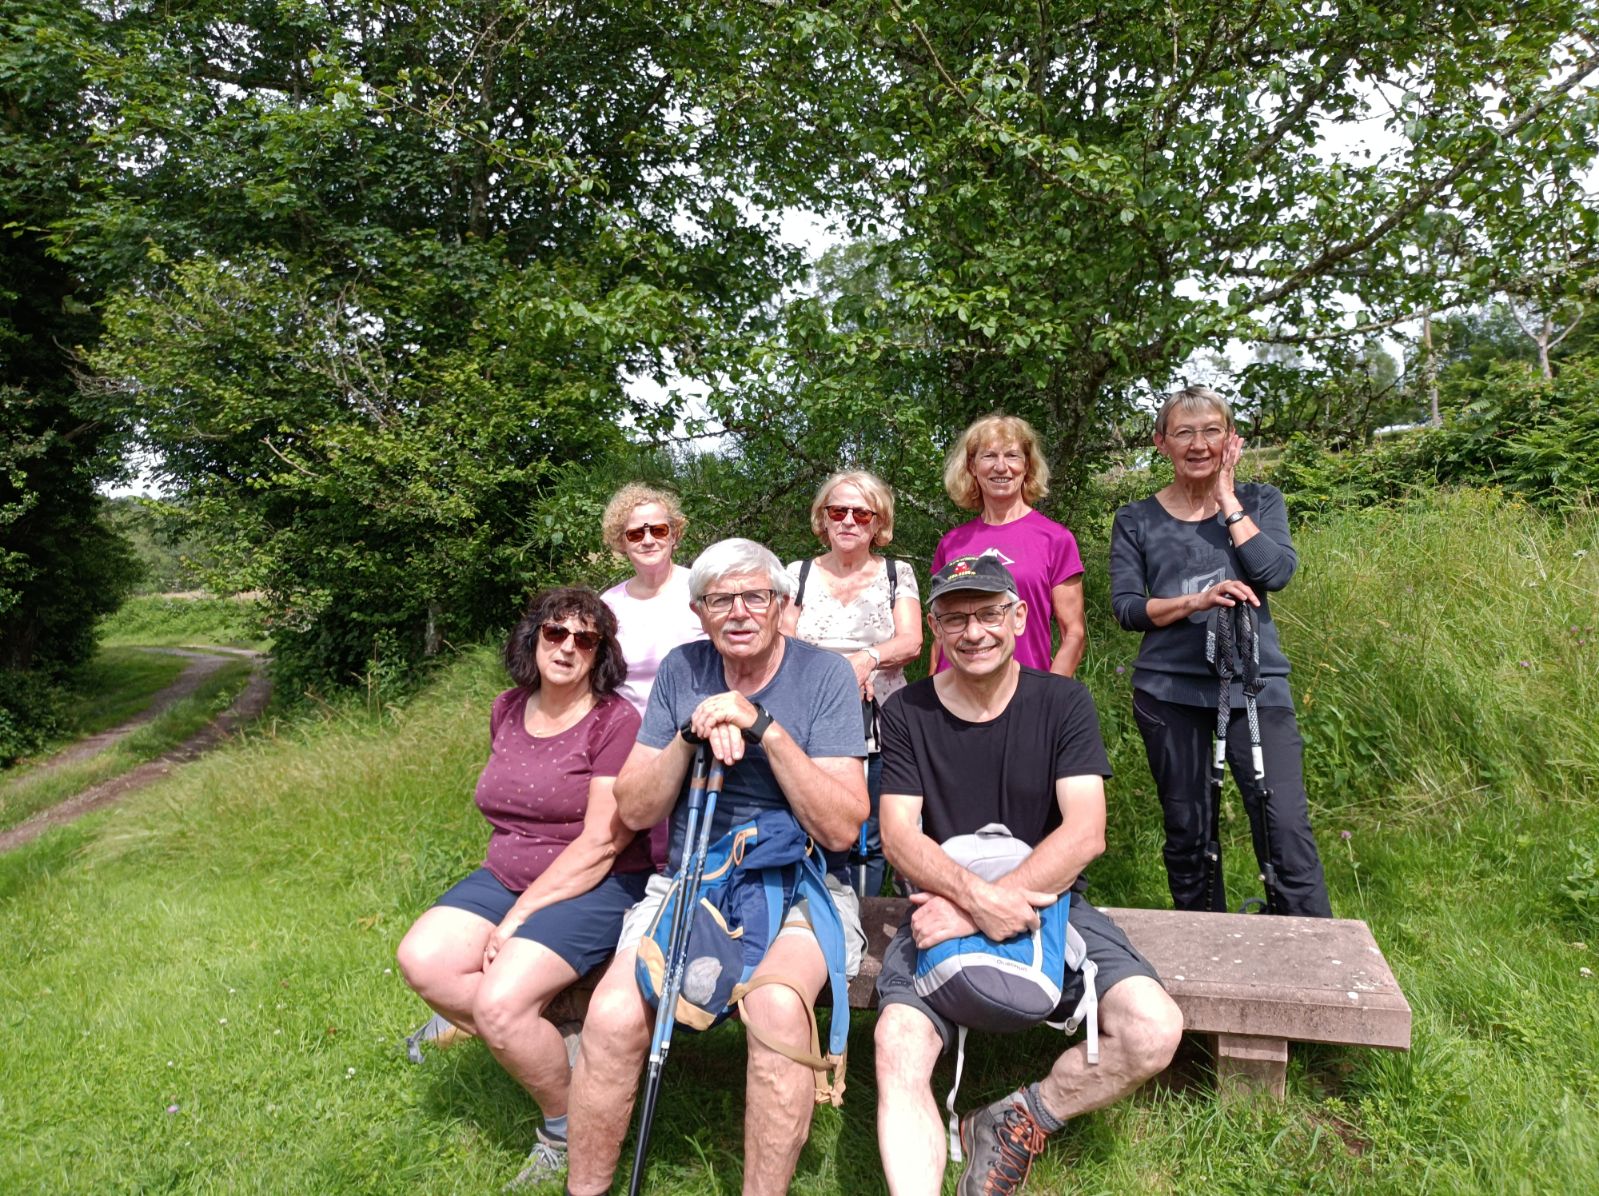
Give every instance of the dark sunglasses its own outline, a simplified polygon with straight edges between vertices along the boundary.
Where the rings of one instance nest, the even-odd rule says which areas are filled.
[[[587,631],[574,631],[562,625],[553,623],[543,623],[541,627],[542,636],[547,643],[560,646],[570,636],[578,649],[584,652],[593,652],[602,640],[598,633]]]
[[[659,523],[657,524],[647,524],[626,529],[623,534],[629,543],[641,543],[647,531],[657,540],[667,539],[671,531],[669,523]]]
[[[824,508],[830,519],[835,522],[841,522],[852,515],[854,522],[858,525],[864,525],[870,522],[875,516],[877,512],[864,508],[836,505],[829,505]]]

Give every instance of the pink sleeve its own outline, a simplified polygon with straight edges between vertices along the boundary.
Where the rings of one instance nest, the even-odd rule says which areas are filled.
[[[1062,584],[1084,573],[1085,570],[1074,535],[1062,525],[1058,535],[1054,537],[1054,547],[1051,553],[1052,563],[1050,582],[1051,587]]]
[[[591,777],[617,777],[635,743],[641,723],[640,715],[627,701],[613,696],[601,712],[591,739]]]

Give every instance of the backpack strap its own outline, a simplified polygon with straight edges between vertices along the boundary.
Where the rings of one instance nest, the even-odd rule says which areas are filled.
[[[898,559],[893,557],[886,558],[888,570],[888,586],[890,615],[892,624],[892,614],[897,595],[897,575],[899,564]]]
[[[813,563],[813,558],[806,557],[801,561],[797,585],[797,590],[794,600],[795,610],[803,609],[805,591],[809,574]]]
[[[829,972],[833,1012],[827,1055],[822,1054],[816,1016],[793,979],[775,973],[763,974],[737,986],[731,994],[749,1033],[771,1050],[812,1069],[815,1074],[815,1096],[817,1103],[842,1104],[849,1024],[849,997],[845,966],[845,949],[842,919],[827,888],[824,875],[813,857],[808,855],[797,864],[790,904],[786,908],[779,899],[768,901],[769,918],[776,920],[767,942],[775,941],[789,907],[806,899],[811,929],[817,940]],[[798,1050],[768,1040],[750,1027],[743,1002],[746,995],[755,988],[774,983],[785,985],[799,995],[810,1025],[810,1051]],[[774,884],[781,888],[781,879],[770,875],[763,877],[770,898]],[[781,873],[785,869],[767,869],[767,873]]]
[[[764,973],[735,988],[735,999],[747,1034],[765,1047],[812,1070],[814,1074],[815,1103],[841,1106],[845,1085],[846,1056],[842,1053],[822,1055],[815,1012],[794,980],[778,973]],[[745,1002],[747,995],[757,988],[775,984],[788,988],[796,994],[805,1010],[809,1026],[809,1050],[792,1048],[770,1040],[756,1030],[748,1018]]]

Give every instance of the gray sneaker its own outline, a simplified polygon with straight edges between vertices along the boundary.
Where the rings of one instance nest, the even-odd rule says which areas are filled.
[[[1048,1137],[1029,1111],[1024,1093],[1018,1090],[963,1118],[960,1125],[960,1142],[967,1163],[957,1186],[958,1196],[1009,1196],[1020,1191],[1034,1160],[1045,1148]]]
[[[407,1057],[412,1063],[423,1064],[424,1058],[421,1048],[424,1042],[442,1050],[473,1035],[457,1027],[436,1012],[420,1027],[404,1040]]]
[[[536,1130],[536,1142],[522,1170],[504,1187],[503,1191],[510,1192],[522,1191],[557,1179],[566,1171],[568,1163],[567,1144],[565,1140],[549,1137],[541,1127]]]

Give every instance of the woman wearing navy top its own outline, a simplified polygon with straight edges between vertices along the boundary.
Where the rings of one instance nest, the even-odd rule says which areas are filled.
[[[1233,682],[1227,743],[1229,763],[1244,800],[1258,860],[1274,865],[1278,898],[1272,913],[1331,916],[1322,868],[1309,823],[1300,740],[1287,678],[1289,670],[1271,615],[1268,594],[1286,587],[1297,565],[1281,493],[1269,484],[1236,484],[1234,474],[1243,446],[1225,399],[1205,387],[1191,387],[1170,396],[1157,416],[1153,443],[1173,463],[1174,481],[1149,498],[1121,507],[1112,530],[1110,566],[1113,610],[1121,627],[1145,632],[1133,674],[1133,708],[1163,807],[1166,837],[1164,855],[1173,902],[1178,909],[1227,909],[1219,856],[1207,871],[1204,848],[1210,836],[1210,769],[1219,694],[1218,674],[1206,658],[1206,638],[1213,615],[1246,603],[1257,613],[1261,689],[1257,700],[1270,818],[1262,818],[1262,788],[1254,780],[1242,684]]]

